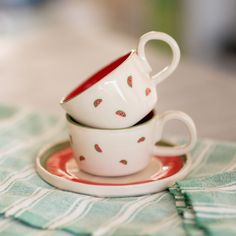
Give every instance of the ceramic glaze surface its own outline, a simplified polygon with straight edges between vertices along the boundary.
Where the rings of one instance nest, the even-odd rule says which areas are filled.
[[[41,150],[36,159],[36,168],[38,173],[45,181],[58,188],[69,191],[101,197],[115,197],[134,196],[152,193],[163,190],[177,181],[185,177],[189,173],[191,165],[191,159],[189,155],[177,156],[169,157],[165,156],[161,157],[153,156],[148,166],[144,170],[132,175],[121,177],[101,177],[87,174],[79,169],[73,157],[73,152],[68,141],[63,141],[63,142],[51,145]],[[173,146],[165,142],[164,145]]]
[[[187,153],[194,145],[196,141],[196,131],[195,126],[191,118],[184,113],[176,111],[170,111],[159,115],[154,116],[145,122],[135,126],[125,129],[109,130],[86,127],[76,122],[67,114],[67,118],[72,147],[74,151],[74,156],[80,169],[91,174],[101,176],[123,176],[135,173],[144,169],[149,163],[153,155],[160,155],[174,156]],[[173,147],[159,147],[154,144],[161,139],[163,127],[167,121],[175,119],[180,120],[186,125],[190,135],[189,142],[183,146]]]
[[[142,36],[139,43],[139,54],[134,50],[118,59],[102,69],[92,76],[68,95],[62,99],[61,104],[65,111],[69,114],[76,120],[81,123],[92,127],[112,129],[119,128],[124,128],[132,126],[140,120],[154,108],[157,101],[156,83],[159,83],[159,76],[161,79],[168,77],[177,66],[179,61],[180,54],[179,49],[175,41],[169,36],[163,33],[155,32],[150,32],[150,33]],[[163,70],[161,74],[153,76],[149,75],[152,70],[147,61],[145,56],[144,49],[142,50],[147,42],[153,39],[162,40],[169,44],[173,52],[173,59],[171,65]],[[168,71],[169,74],[165,76],[162,74]]]
[[[158,157],[156,156],[152,158],[147,167],[143,170],[135,174],[121,177],[117,178],[110,177],[103,177],[91,175],[84,172],[79,169],[77,165],[73,156],[73,151],[71,147],[69,147],[64,149],[57,151],[48,157],[45,163],[45,167],[48,171],[54,175],[62,177],[78,183],[84,183],[93,185],[114,186],[119,186],[148,183],[149,182],[153,182],[161,179],[166,178],[175,174],[183,167],[184,163],[184,158],[180,156],[166,157]]]

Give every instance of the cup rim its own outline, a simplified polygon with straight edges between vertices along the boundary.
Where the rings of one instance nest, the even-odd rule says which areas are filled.
[[[106,76],[115,73],[120,67],[122,65],[128,61],[132,59],[131,58],[136,52],[135,48],[134,50],[133,48],[132,50],[125,54],[119,57],[110,63],[101,68],[91,75],[87,79],[82,82],[69,92],[66,96],[61,99],[60,104],[65,104],[69,102],[80,95],[85,92],[91,88],[96,84],[100,83],[100,82],[108,77]],[[83,88],[81,92],[76,93],[77,90],[83,86],[84,86],[91,80],[99,73],[107,68],[116,62],[126,56],[127,56],[126,58],[113,69],[109,72],[104,75],[99,79],[87,87]]]
[[[144,119],[150,114],[152,115],[152,117],[148,119],[148,120],[136,125],[136,124],[130,127],[114,129],[105,129],[93,127],[87,126],[80,123],[73,119],[73,117],[67,113],[66,114],[66,120],[70,123],[76,126],[77,127],[88,130],[107,132],[118,132],[128,130],[132,130],[137,129],[146,125],[152,122],[155,118],[159,117],[159,116],[155,110],[153,109],[151,112],[142,119]]]

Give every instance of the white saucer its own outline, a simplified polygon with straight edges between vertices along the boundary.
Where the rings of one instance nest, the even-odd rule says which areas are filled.
[[[91,175],[79,170],[79,168],[73,158],[73,154],[69,141],[64,141],[45,148],[39,153],[36,159],[36,168],[38,173],[41,177],[43,179],[50,184],[60,189],[90,195],[102,197],[115,197],[134,196],[148,194],[163,190],[172,185],[178,180],[182,179],[187,175],[190,170],[191,164],[191,159],[189,154],[181,156],[169,157],[153,157],[148,166],[142,171],[132,175],[121,177],[103,177]],[[161,142],[165,145],[172,145],[166,142]]]

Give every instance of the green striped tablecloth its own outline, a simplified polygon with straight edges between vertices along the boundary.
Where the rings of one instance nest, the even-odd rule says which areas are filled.
[[[1,105],[0,112],[0,235],[107,235],[236,235],[236,181],[236,144],[215,142],[208,140],[199,141],[192,153],[194,161],[193,169],[187,179],[179,182],[168,191],[139,197],[111,198],[97,198],[58,190],[41,180],[34,168],[34,159],[39,149],[47,144],[67,137],[64,118],[60,120],[54,117],[36,112],[26,108],[19,109]]]

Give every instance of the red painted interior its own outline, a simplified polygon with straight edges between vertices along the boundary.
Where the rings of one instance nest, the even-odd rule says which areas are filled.
[[[164,157],[155,157],[158,158],[161,162],[163,167],[166,167],[161,171],[156,174],[157,175],[150,176],[150,178],[145,179],[142,181],[125,183],[121,184],[114,183],[100,183],[88,181],[84,179],[76,178],[68,173],[66,167],[66,163],[72,159],[73,157],[73,153],[72,149],[69,147],[52,154],[47,160],[46,163],[46,169],[52,174],[72,181],[75,182],[86,184],[94,185],[111,186],[119,186],[135,184],[141,184],[156,181],[161,179],[166,178],[175,174],[183,168],[184,162],[183,158],[180,157],[182,156]]]
[[[115,69],[127,59],[131,53],[132,52],[130,52],[125,55],[119,58],[96,73],[89,78],[75,89],[70,93],[66,97],[63,101],[64,102],[66,102],[84,91],[99,81]]]

